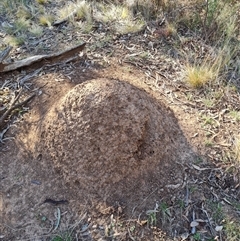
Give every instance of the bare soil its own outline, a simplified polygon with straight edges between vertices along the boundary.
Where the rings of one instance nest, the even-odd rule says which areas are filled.
[[[116,67],[114,63],[105,69],[89,69],[89,76],[85,78],[86,72],[81,73],[84,67],[78,66],[69,79],[62,73],[57,75],[50,72],[33,80],[35,87],[43,86],[39,95],[31,102],[29,111],[23,115],[22,121],[13,126],[8,134],[14,140],[8,140],[1,147],[1,217],[3,221],[1,225],[2,240],[51,240],[55,233],[63,232],[73,225],[77,237],[83,240],[106,240],[113,238],[120,240],[130,240],[132,235],[138,240],[171,240],[174,235],[180,240],[190,229],[189,223],[194,211],[198,219],[202,218],[203,222],[199,228],[205,230],[208,225],[201,207],[205,202],[213,200],[213,194],[220,195],[217,190],[212,191],[211,177],[216,181],[217,175],[226,179],[223,188],[233,190],[236,184],[233,179],[223,174],[220,168],[216,168],[213,164],[207,163],[197,150],[200,143],[191,141],[196,131],[196,120],[192,118],[192,113],[184,112],[179,106],[172,108],[166,107],[167,99],[149,87],[151,83],[147,84],[143,74],[133,68],[126,73],[126,65]],[[150,228],[148,211],[164,203],[169,212],[158,211],[160,216],[157,227],[161,227],[168,235],[163,234],[162,229]],[[56,226],[57,210],[61,212],[61,225]],[[183,209],[188,206],[187,219],[183,219]],[[202,157],[201,166],[206,167],[197,169],[195,164]],[[196,189],[188,193],[193,182]]]
[[[173,36],[163,36],[164,27],[152,22],[144,32],[133,34],[121,35],[110,32],[108,26],[103,25],[89,34],[78,33],[66,23],[51,29],[46,28],[45,33],[41,38],[14,50],[13,57],[16,59],[47,52],[54,52],[80,41],[87,42],[85,54],[78,61],[43,66],[39,73],[24,84],[24,96],[36,91],[37,96],[26,106],[17,112],[9,121],[9,130],[1,136],[0,151],[0,241],[17,240],[115,240],[197,240],[194,234],[201,234],[200,240],[228,240],[222,227],[226,219],[239,224],[240,182],[239,168],[234,161],[232,150],[234,135],[239,134],[239,121],[233,119],[229,114],[231,110],[239,110],[239,92],[224,84],[210,90],[206,89],[193,90],[183,83],[182,70],[186,63],[186,56],[201,56],[214,50],[200,39],[196,39],[180,28],[178,34],[186,35],[186,41],[180,42]],[[0,75],[0,84],[9,86],[17,92],[20,80],[37,69],[26,69]],[[239,91],[239,77],[234,75],[233,83]],[[214,103],[209,107],[203,100],[210,100]],[[61,33],[65,28],[69,34]],[[71,235],[71,239],[67,239],[66,235]],[[38,43],[44,48],[37,48]],[[151,28],[156,30],[154,35]]]

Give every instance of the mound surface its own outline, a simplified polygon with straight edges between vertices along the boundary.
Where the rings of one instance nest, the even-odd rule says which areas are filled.
[[[175,186],[184,181],[180,163],[184,162],[188,156],[189,148],[172,112],[144,91],[137,88],[128,83],[111,79],[95,79],[76,86],[66,95],[58,105],[53,107],[44,120],[44,129],[41,136],[40,146],[44,159],[53,163],[54,167],[62,173],[67,184],[72,185],[76,184],[78,188],[102,195],[109,193],[113,195],[130,195],[138,190],[143,190],[143,186],[150,190],[157,185],[158,187]]]

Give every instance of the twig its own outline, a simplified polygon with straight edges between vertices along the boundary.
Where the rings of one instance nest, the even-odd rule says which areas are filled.
[[[14,105],[18,100],[22,92],[22,88],[15,99],[15,97],[13,97],[10,103],[10,108],[8,109],[3,113],[1,118],[0,119],[0,127],[2,126],[2,122],[5,120],[12,110],[12,109]]]
[[[26,75],[24,77],[18,81],[20,86],[23,86],[25,82],[32,78],[33,77],[34,77],[44,68],[40,68],[35,71],[34,72],[34,73]]]
[[[12,102],[9,109],[7,109],[5,113],[4,113],[0,119],[0,130],[4,125],[5,123],[4,122],[6,119],[14,109],[16,109],[24,105],[30,101],[33,97],[35,97],[36,94],[35,93],[33,94],[25,100],[15,105],[15,104],[18,100],[21,94],[22,90],[21,90],[17,96]]]
[[[58,229],[60,223],[61,217],[61,213],[59,208],[57,208],[57,218],[56,216],[57,220],[56,225],[54,229],[52,230],[55,231]]]
[[[189,204],[189,193],[188,182],[186,185],[186,195],[185,202],[185,206],[186,208]]]
[[[68,228],[73,229],[74,229],[86,218],[87,214],[88,213],[84,213],[79,221],[74,224]]]
[[[131,240],[135,241],[134,237],[132,236],[130,231],[128,227],[128,233]]]
[[[10,126],[9,125],[4,129],[2,130],[4,131],[0,132],[0,142],[3,143],[4,139],[3,138],[6,132],[9,130]]]
[[[143,202],[147,202],[146,201],[152,194],[156,192],[159,188],[154,189],[143,201],[142,201],[139,206],[140,206],[145,203]],[[133,206],[132,213],[133,214],[134,214],[135,210],[137,207],[136,205],[134,208]]]
[[[194,234],[196,233],[196,226],[193,226],[191,230],[191,233]],[[192,221],[195,221],[195,213],[193,209],[192,217]]]
[[[0,63],[4,62],[3,61],[9,54],[12,49],[12,47],[10,46],[8,47],[1,52],[0,55]]]
[[[214,230],[211,223],[211,220],[206,210],[204,208],[203,210],[203,206],[201,209],[205,214],[207,218],[209,225],[211,234],[214,236]]]

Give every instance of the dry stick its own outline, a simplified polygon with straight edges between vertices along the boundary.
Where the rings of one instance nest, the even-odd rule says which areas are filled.
[[[20,92],[16,98],[15,98],[13,102],[10,106],[10,108],[6,110],[6,111],[2,116],[0,119],[0,127],[1,129],[4,125],[4,122],[5,120],[13,110],[18,108],[24,105],[28,102],[34,97],[35,97],[36,94],[35,93],[33,94],[25,100],[15,105],[16,102],[19,98],[22,91],[20,91]]]
[[[135,241],[134,237],[132,236],[129,228],[128,229],[128,233],[131,240]]]
[[[56,225],[54,229],[52,230],[55,231],[58,229],[60,223],[61,217],[61,212],[59,208],[57,208],[57,218],[56,216],[57,220]]]
[[[9,54],[12,49],[12,47],[10,46],[8,47],[1,52],[0,55],[0,63],[4,62],[3,61]]]
[[[12,49],[12,47],[8,47],[1,52],[0,53],[0,70],[4,68],[5,67],[5,63],[4,65],[3,61],[9,54]]]
[[[22,92],[22,88],[15,99],[14,97],[13,97],[10,103],[10,108],[5,111],[0,119],[0,128],[2,124],[1,123],[5,120],[12,110],[11,109],[18,100],[19,99]]]
[[[6,132],[9,130],[10,126],[8,126],[4,129],[2,130],[4,131],[0,132],[0,142],[3,143],[5,139],[3,138]]]
[[[139,206],[141,206],[152,194],[158,190],[158,188],[155,189],[142,201]],[[132,210],[132,214],[134,214],[135,210],[137,207],[138,206],[134,206]]]
[[[31,74],[26,75],[21,79],[18,81],[20,86],[23,86],[25,82],[34,77],[38,75],[43,68],[42,66],[41,68],[40,68],[36,70]]]
[[[10,108],[16,103],[20,96],[22,91],[22,88],[16,98],[14,96],[10,102]],[[4,109],[0,111],[0,115],[2,115],[1,119],[0,120],[3,118],[8,110],[7,111],[5,107]]]

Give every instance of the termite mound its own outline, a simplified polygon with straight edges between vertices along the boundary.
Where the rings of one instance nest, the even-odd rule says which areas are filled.
[[[50,110],[44,121],[44,127],[42,132],[40,145],[42,154],[46,161],[50,161],[63,177],[67,184],[86,191],[79,193],[96,193],[101,196],[116,197],[128,197],[136,193],[139,189],[144,196],[144,189],[151,191],[155,186],[162,187],[178,185],[182,182],[182,169],[180,164],[185,162],[189,155],[189,148],[187,143],[172,111],[145,91],[125,82],[119,80],[102,78],[85,82],[76,86],[62,98],[60,102]]]

